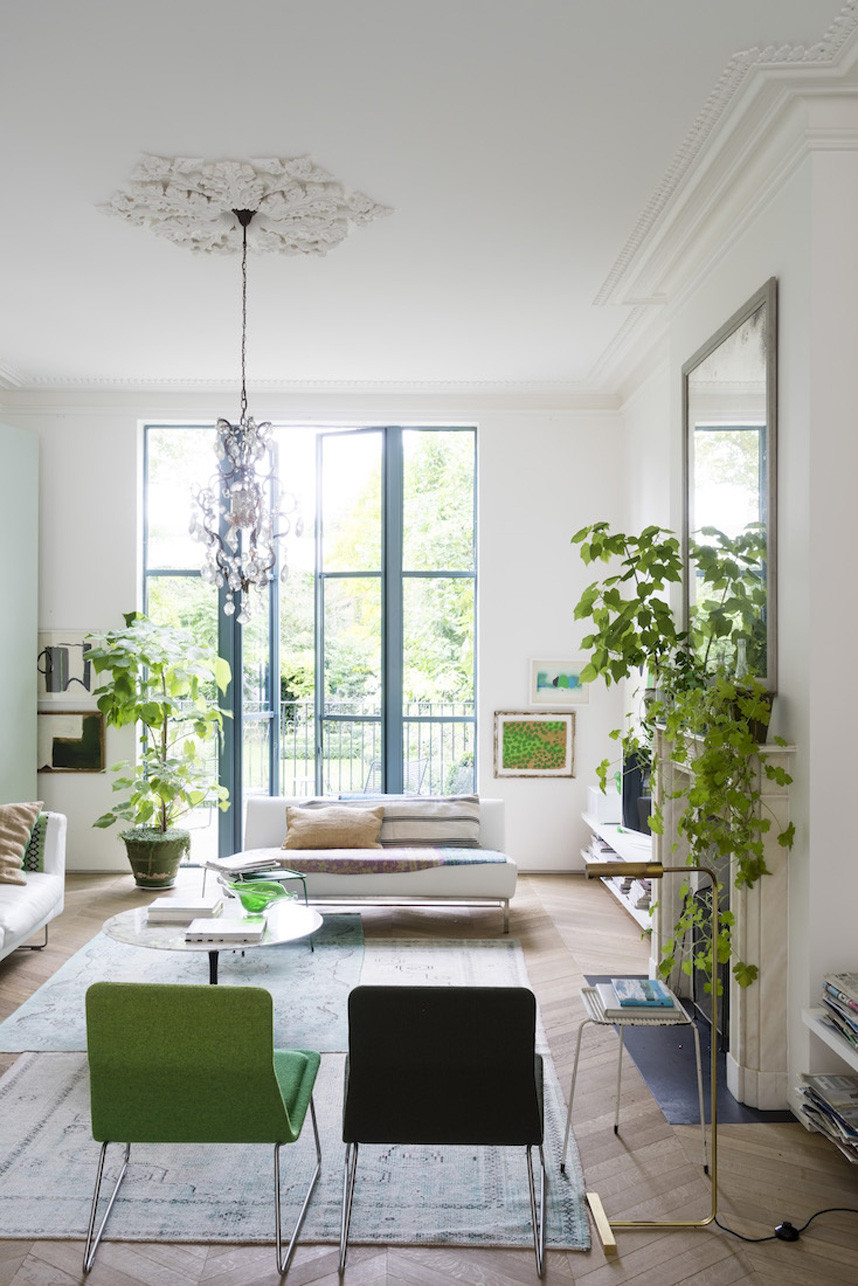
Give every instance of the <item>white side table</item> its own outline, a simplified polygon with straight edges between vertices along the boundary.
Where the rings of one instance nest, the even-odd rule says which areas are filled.
[[[619,1027],[619,1040],[614,1132],[618,1134],[624,1027],[642,1027],[691,1026],[694,1035],[699,1105],[703,1148],[704,1172],[709,1173],[703,1098],[703,1088],[699,1034],[695,1023],[678,998],[673,998],[678,1009],[664,1013],[654,1013],[650,1016],[610,1017],[606,1016],[598,991],[591,987],[584,987],[579,991],[588,1015],[579,1025],[569,1098],[563,1148],[560,1166],[561,1172],[565,1172],[565,1162],[568,1144],[581,1043],[584,1028],[589,1024]]]

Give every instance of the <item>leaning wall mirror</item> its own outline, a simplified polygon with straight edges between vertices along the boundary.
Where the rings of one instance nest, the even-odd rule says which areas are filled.
[[[697,650],[711,664],[718,663],[737,675],[757,675],[773,693],[777,682],[776,621],[776,494],[777,282],[773,277],[682,367],[685,471],[684,543],[686,562],[685,591],[685,622]]]

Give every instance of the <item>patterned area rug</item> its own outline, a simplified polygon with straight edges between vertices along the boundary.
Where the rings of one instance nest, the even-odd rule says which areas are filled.
[[[18,1239],[84,1237],[99,1146],[91,1139],[86,1058],[83,1052],[82,995],[94,978],[133,974],[132,953],[146,971],[173,962],[173,982],[185,976],[187,956],[122,947],[99,935],[0,1028],[4,1048],[63,1051],[24,1053],[0,1082],[0,1236]],[[343,1152],[341,1137],[345,996],[358,981],[476,985],[528,985],[522,952],[514,940],[397,940],[362,944],[359,916],[329,916],[313,954],[301,943],[238,956],[222,969],[223,984],[260,983],[273,991],[282,1044],[308,1045],[324,1052],[315,1096],[323,1151],[323,1173],[312,1201],[302,1240],[336,1244],[339,1234]],[[363,1147],[353,1217],[353,1243],[530,1246],[526,1161],[522,1149]],[[135,1144],[126,1181],[111,1216],[107,1237],[119,1240],[193,1242],[269,1242],[273,1240],[272,1149],[266,1146],[176,1146]],[[581,1167],[572,1142],[564,1176],[558,1169],[566,1111],[550,1058],[546,1057],[546,1160],[549,1178],[548,1246],[586,1251],[590,1245]],[[285,1227],[296,1216],[312,1166],[312,1132],[308,1122],[300,1142],[282,1150]]]
[[[526,1246],[531,1244],[524,1149],[381,1147],[362,1147],[352,1223],[352,1243]],[[70,1053],[23,1055],[0,1082],[0,1225],[3,1237],[19,1239],[81,1238],[85,1235],[99,1149],[90,1132],[86,1055]],[[136,1145],[132,1148],[131,1163],[108,1225],[108,1240],[229,1243],[273,1241],[273,1149],[264,1145]],[[344,1055],[325,1053],[315,1093],[324,1167],[310,1207],[302,1241],[336,1244],[339,1236],[343,1151],[340,1131]],[[559,1174],[559,1157],[566,1111],[550,1063],[546,1066],[546,1161],[549,1176],[548,1247],[588,1250],[589,1235],[580,1167],[567,1159],[567,1174]],[[313,1165],[312,1131],[308,1121],[300,1141],[281,1152],[285,1228],[296,1217]],[[115,1146],[104,1184],[116,1173],[122,1149]]]
[[[220,953],[219,985],[256,985],[268,988],[275,1000],[275,1043],[282,1047],[307,1047],[323,1051],[347,1048],[346,999],[360,977],[365,947],[359,914],[326,915],[311,952],[306,940],[253,950]],[[124,945],[100,933],[61,966],[53,976],[0,1025],[0,1052],[86,1050],[84,998],[88,985],[101,979],[158,983],[208,983],[208,959],[206,951],[192,954]]]
[[[521,951],[514,939],[449,939],[381,940],[364,944],[359,914],[328,914],[314,939],[315,949],[311,954],[306,941],[221,954],[219,985],[258,985],[269,989],[275,1001],[275,1044],[330,1052],[347,1050],[346,1002],[349,991],[360,982],[441,985],[529,985]],[[87,987],[96,980],[207,983],[207,956],[127,946],[99,933],[70,959],[11,1016],[0,1024],[0,1052],[85,1050],[84,998]]]

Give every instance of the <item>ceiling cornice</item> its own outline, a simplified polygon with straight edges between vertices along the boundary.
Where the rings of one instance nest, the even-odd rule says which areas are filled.
[[[689,188],[699,185],[715,150],[726,152],[734,170],[747,161],[747,139],[766,127],[788,96],[832,89],[836,79],[845,77],[854,65],[858,32],[858,0],[849,0],[818,43],[810,46],[770,46],[739,52],[731,59],[643,212],[594,300],[597,305],[663,303],[667,295],[643,268],[661,255],[662,243],[671,235],[676,236],[677,213]],[[693,238],[693,229],[684,227],[681,238],[687,243]],[[710,207],[719,199],[719,192],[709,191]]]
[[[276,421],[308,419],[329,409],[338,417],[358,418],[367,408],[378,407],[391,414],[442,412],[475,414],[481,411],[522,410],[599,413],[619,410],[620,394],[572,381],[420,381],[254,382],[254,407],[262,417]],[[223,412],[224,394],[235,395],[235,384],[186,381],[141,382],[133,380],[109,382],[82,379],[62,385],[33,386],[0,394],[0,412],[22,417],[86,411],[98,414],[129,412],[140,418],[162,418],[180,414],[213,423]]]

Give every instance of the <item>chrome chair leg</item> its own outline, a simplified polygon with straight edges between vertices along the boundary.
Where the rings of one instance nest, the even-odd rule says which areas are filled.
[[[84,1250],[83,1269],[84,1275],[90,1271],[109,1216],[120,1187],[127,1171],[130,1154],[131,1144],[126,1142],[122,1166],[108,1203],[107,1208],[96,1233],[94,1234],[97,1212],[97,1208],[104,1168],[106,1153],[109,1143],[105,1140],[100,1151],[95,1187],[93,1195],[90,1217]]]
[[[347,1253],[347,1246],[351,1215],[358,1157],[358,1143],[347,1144],[345,1156],[343,1191],[343,1199],[341,1223],[340,1250],[338,1270],[341,1275],[344,1271]]]
[[[278,1272],[283,1276],[287,1273],[314,1189],[321,1173],[321,1152],[319,1135],[313,1098],[310,1098],[310,1111],[316,1151],[316,1165],[288,1246],[284,1257],[282,1250],[281,1199],[279,1152],[283,1144],[275,1144],[274,1149],[275,1220],[275,1234],[277,1265]]]
[[[545,1223],[547,1179],[543,1147],[539,1145],[540,1171],[540,1186],[539,1213],[537,1217],[537,1208],[532,1157],[532,1144],[526,1148],[531,1214],[533,1229],[534,1249],[538,1277],[543,1278],[545,1271],[545,1251],[546,1229]]]

